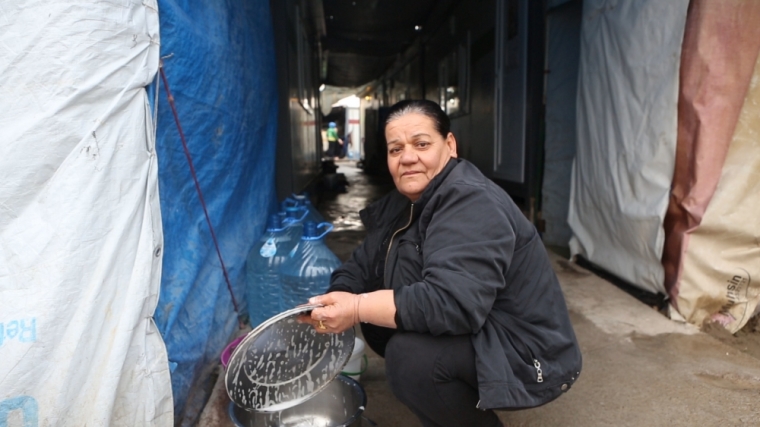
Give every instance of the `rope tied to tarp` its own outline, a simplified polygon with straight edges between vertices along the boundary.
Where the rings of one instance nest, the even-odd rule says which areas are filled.
[[[240,314],[237,302],[233,292],[227,269],[224,263],[218,240],[216,236],[199,182],[178,114],[173,95],[171,93],[167,78],[164,69],[163,60],[159,60],[159,70],[167,96],[168,102],[171,108],[183,147],[184,151],[200,202],[202,206],[209,229],[221,266],[226,283],[232,302],[234,310],[238,315],[238,321],[240,329],[246,327],[241,320],[239,314]]]

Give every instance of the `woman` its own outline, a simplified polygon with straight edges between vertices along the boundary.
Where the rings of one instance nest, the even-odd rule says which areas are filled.
[[[386,374],[394,394],[415,413],[425,426],[501,426],[499,419],[492,409],[520,409],[548,403],[570,387],[580,374],[581,356],[559,284],[537,232],[505,192],[468,162],[457,158],[456,138],[449,130],[449,120],[436,103],[425,100],[406,100],[391,107],[385,126],[388,166],[397,189],[360,212],[368,234],[349,260],[333,273],[329,293],[311,298],[310,303],[325,305],[312,311],[310,321],[319,332],[338,333],[360,323],[368,345],[386,359]]]

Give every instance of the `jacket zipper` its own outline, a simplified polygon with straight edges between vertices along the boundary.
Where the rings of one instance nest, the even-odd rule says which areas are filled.
[[[534,366],[536,370],[537,374],[537,383],[542,383],[543,381],[543,376],[540,362],[537,359],[533,358]]]
[[[527,351],[531,359],[532,359],[533,365],[536,371],[536,382],[541,383],[544,381],[542,367],[541,369],[541,364],[534,355],[530,348],[523,342],[518,340]]]
[[[514,347],[515,342],[519,343],[528,354],[536,371],[536,382],[541,384],[544,380],[543,375],[543,371],[540,363],[529,346],[522,341],[513,337],[510,334],[508,338]],[[530,362],[521,354],[518,350],[518,354],[524,362]]]
[[[395,231],[391,237],[386,254],[384,272],[384,284],[387,290],[389,288],[387,278],[388,278],[387,271],[388,259],[393,242],[396,235],[400,232],[408,228],[411,224],[413,217],[413,211],[414,205],[412,202],[410,209],[410,215],[409,220],[407,224],[401,228]]]

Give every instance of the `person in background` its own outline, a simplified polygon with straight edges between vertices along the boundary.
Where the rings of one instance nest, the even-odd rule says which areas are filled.
[[[353,132],[349,131],[345,136],[341,148],[342,148],[341,155],[338,157],[343,158],[347,157],[351,158],[350,148],[352,147]]]
[[[457,158],[457,146],[448,118],[437,103],[425,100],[404,100],[391,107],[385,126],[387,162],[397,189],[360,212],[368,235],[347,261],[333,273],[328,293],[311,298],[309,303],[325,305],[303,318],[321,333],[339,333],[359,323],[368,346],[384,358],[389,385],[395,396],[412,410],[424,426],[502,426],[494,409],[518,409],[538,406],[554,400],[573,385],[581,372],[582,358],[559,283],[539,235],[508,195],[468,161]]]
[[[327,156],[337,160],[342,150],[343,140],[338,137],[337,126],[335,122],[329,122],[327,132],[326,132],[328,143],[328,149]]]

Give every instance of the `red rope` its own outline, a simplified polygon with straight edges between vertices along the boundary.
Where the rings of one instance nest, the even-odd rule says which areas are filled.
[[[233,293],[227,270],[224,263],[216,235],[213,228],[208,211],[200,186],[184,134],[182,129],[173,97],[171,93],[163,66],[163,61],[160,61],[159,68],[161,76],[170,106],[177,126],[191,174],[193,178],[195,185],[206,219],[218,256],[221,265],[228,290],[230,294],[235,312],[239,314],[238,306]]]

